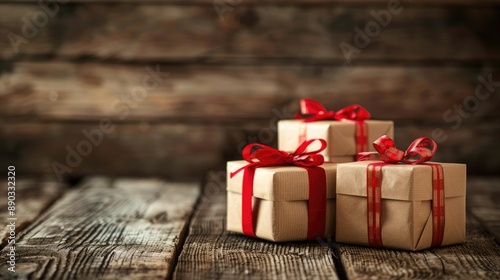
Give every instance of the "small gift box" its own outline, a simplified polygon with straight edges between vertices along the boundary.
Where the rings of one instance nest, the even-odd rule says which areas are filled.
[[[296,120],[280,120],[278,123],[278,149],[286,151],[292,151],[300,143],[306,140],[315,138],[327,140],[328,147],[320,153],[325,156],[325,160],[332,162],[351,162],[355,160],[356,153],[374,151],[373,147],[369,147],[368,143],[375,141],[379,137],[386,134],[393,138],[393,129],[394,125],[392,121],[369,120],[371,114],[360,105],[352,105],[340,110],[336,112],[326,110],[324,106],[316,101],[308,99],[301,99],[301,113],[310,116],[306,118],[296,115]]]
[[[227,189],[228,193],[227,208],[227,230],[276,242],[307,240],[313,240],[333,235],[335,231],[335,194],[336,164],[330,163],[323,163],[323,157],[315,151],[306,153],[304,151],[313,140],[303,143],[293,154],[279,151],[265,145],[251,144],[245,147],[243,151],[243,156],[246,161],[231,161],[227,163]],[[322,146],[320,150],[324,149],[327,143],[323,140],[319,140]]]
[[[374,143],[380,160],[373,160],[339,164],[337,175],[337,213],[336,236],[337,242],[369,246],[408,250],[413,251],[465,242],[465,212],[466,168],[464,164],[425,162],[431,159],[437,147],[436,143],[429,138],[423,137],[414,141],[406,152],[397,149],[390,137],[382,136]],[[360,160],[373,159],[375,153],[365,153]]]

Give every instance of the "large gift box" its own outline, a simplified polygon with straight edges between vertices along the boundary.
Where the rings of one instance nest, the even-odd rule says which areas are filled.
[[[351,162],[355,160],[356,154],[361,152],[376,151],[367,143],[371,143],[381,136],[386,135],[393,137],[394,125],[393,121],[369,120],[370,115],[365,109],[358,105],[352,105],[336,112],[328,111],[320,104],[314,100],[304,99],[301,102],[301,111],[305,114],[311,115],[311,117],[303,119],[287,120],[280,120],[278,123],[278,149],[286,151],[291,151],[305,140],[317,138],[326,140],[328,144],[327,149],[321,152],[327,161],[334,162]]]
[[[368,160],[350,163],[339,164],[337,172],[337,213],[336,236],[337,242],[362,245],[415,251],[433,247],[455,244],[465,242],[466,225],[465,210],[466,176],[466,168],[465,164],[422,162],[418,164],[411,164]],[[386,151],[389,155],[395,151]],[[406,155],[411,154],[407,151]]]
[[[296,166],[292,165],[278,166],[254,166],[248,161],[229,161],[227,165],[227,230],[276,242],[310,240],[334,235],[335,229],[335,194],[336,170],[337,164],[327,163],[315,166]],[[245,184],[250,184],[250,189],[245,189]],[[298,157],[287,157],[292,161]],[[249,178],[253,182],[248,182]]]

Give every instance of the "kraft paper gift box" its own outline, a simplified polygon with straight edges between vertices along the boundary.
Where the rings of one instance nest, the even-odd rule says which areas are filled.
[[[306,169],[298,166],[277,166],[275,167],[259,167],[255,170],[253,189],[253,203],[254,227],[256,237],[277,242],[308,240],[308,224],[309,188],[308,173]],[[227,231],[243,233],[242,222],[242,185],[244,172],[240,172],[231,178],[229,174],[248,164],[248,161],[229,161],[227,165]],[[334,235],[335,229],[335,218],[336,164],[332,163],[326,163],[319,166],[325,170],[326,178],[326,213],[324,237]]]
[[[377,226],[375,221],[374,228],[369,228],[368,223],[374,220],[372,214],[380,217],[380,237],[383,248],[401,249],[413,251],[465,242],[466,236],[465,198],[466,186],[466,164],[440,163],[443,171],[444,207],[440,208],[433,208],[433,180],[437,175],[430,163],[418,164],[384,164],[381,168],[380,173],[367,174],[367,168],[369,164],[382,161],[361,161],[357,162],[339,164],[337,172],[337,213],[336,238],[337,242],[370,246],[369,235],[369,230],[373,230]],[[371,195],[381,195],[381,204],[380,213],[368,213],[367,182],[372,174],[379,174],[374,178],[381,180],[380,193],[371,193]],[[438,232],[432,227],[435,222],[433,215],[438,211],[444,210],[444,230],[441,243],[433,244],[433,235]]]
[[[325,139],[328,145],[326,149],[321,152],[326,161],[341,163],[354,161],[357,153],[356,142],[356,132],[357,126],[354,121],[344,121],[326,120],[310,122],[305,122],[302,120],[280,120],[278,123],[278,150],[291,151],[299,145],[301,132],[305,136],[305,140],[316,138]],[[367,143],[371,143],[382,135],[387,135],[393,138],[394,128],[394,123],[391,121],[369,120],[365,120],[367,139]],[[368,144],[365,151],[375,151],[371,145]]]

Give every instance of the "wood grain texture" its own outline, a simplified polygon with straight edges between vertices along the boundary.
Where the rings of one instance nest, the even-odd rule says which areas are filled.
[[[10,59],[25,55],[29,56],[33,55],[48,54],[52,53],[57,47],[57,41],[52,30],[58,30],[53,19],[47,20],[46,24],[40,27],[33,26],[33,28],[26,27],[23,34],[23,27],[29,20],[33,25],[32,18],[33,15],[42,11],[38,5],[34,4],[6,4],[2,3],[0,6],[0,38],[0,59]],[[40,20],[43,21],[43,15]]]
[[[14,216],[9,216],[7,209],[8,208],[7,191],[7,181],[3,181],[0,183],[2,187],[2,191],[0,194],[0,217],[0,221],[7,221],[7,218],[17,218],[16,222],[16,231],[17,233],[28,226],[30,224],[45,210],[55,201],[61,196],[63,192],[67,189],[66,185],[50,179],[34,178],[33,179],[21,178],[16,176],[17,180],[15,186],[15,196],[16,210]],[[10,231],[6,226],[0,227],[0,238],[3,245],[6,244]]]
[[[498,197],[499,180],[473,177],[468,180],[467,193],[467,242],[462,245],[449,246],[416,252],[408,252],[392,250],[380,250],[357,246],[341,245],[337,248],[348,277],[352,279],[391,279],[395,278],[416,279],[442,278],[461,279],[500,279],[500,244],[493,239],[499,237],[499,210],[497,205],[493,204],[494,199]]]
[[[19,45],[19,52],[15,52],[9,40],[0,40],[0,58],[9,59],[39,56],[49,56],[67,59],[90,58],[137,61],[252,61],[278,59],[325,63],[329,62],[347,63],[340,46],[342,42],[354,44],[355,26],[364,29],[366,24],[374,19],[370,12],[387,8],[381,5],[356,7],[348,6],[239,6],[229,12],[224,13],[222,21],[212,5],[189,5],[185,6],[171,5],[83,4],[61,6],[59,12],[44,25],[25,43]],[[499,10],[496,6],[480,8],[415,7],[403,2],[404,9],[401,13],[393,15],[390,23],[376,36],[372,38],[367,46],[360,45],[360,53],[352,56],[353,61],[447,62],[451,61],[470,62],[481,60],[499,61],[500,57],[500,40],[494,31],[500,28]],[[30,18],[40,8],[36,5],[4,4],[0,7],[0,35],[5,38],[10,32],[21,36],[23,26],[22,17]]]
[[[472,215],[476,218],[487,231],[495,237],[496,242],[500,244],[500,204],[498,203],[500,200],[500,180],[493,178],[475,178],[467,185],[469,186],[468,190],[470,193],[467,198],[468,199],[467,204],[470,205],[469,210]]]
[[[483,122],[474,120],[475,116],[468,119],[465,119],[460,127],[455,130],[448,124],[444,122],[432,124],[427,124],[415,121],[406,122],[404,121],[395,121],[394,139],[397,147],[404,150],[417,138],[423,136],[429,136],[436,140],[438,144],[438,149],[432,161],[463,163],[467,164],[467,170],[469,174],[498,176],[500,168],[500,149],[497,148],[498,139],[500,138],[500,125],[498,119]],[[267,123],[262,124],[248,125],[233,129],[231,131],[227,146],[232,147],[232,152],[227,153],[229,159],[241,159],[240,152],[246,143],[257,142],[276,147],[276,133],[272,132],[274,126]],[[435,132],[436,129],[442,129],[444,134],[439,138]]]
[[[72,178],[86,175],[99,174],[122,175],[163,176],[169,179],[188,180],[195,180],[199,178],[211,168],[224,166],[224,151],[230,148],[223,146],[228,136],[222,127],[215,125],[196,125],[143,123],[115,125],[115,133],[100,133],[103,135],[99,145],[91,145],[84,131],[95,133],[99,128],[99,123],[73,124],[24,122],[20,123],[1,123],[0,128],[0,147],[4,155],[0,159],[1,164],[15,164],[17,168],[25,174],[46,174],[55,176],[53,163],[57,162],[69,168],[67,172],[61,171],[63,178]],[[67,169],[58,165],[57,170]],[[98,141],[98,136],[94,136]]]
[[[216,173],[212,173],[205,187],[205,192],[195,213],[191,224],[189,233],[175,270],[174,279],[306,279],[337,279],[331,252],[327,245],[317,242],[286,243],[278,244],[251,238],[238,234],[226,232],[225,228],[226,214],[226,208],[225,171]]]
[[[143,180],[121,179],[113,182],[104,178],[94,178],[76,190],[69,192],[45,214],[18,236],[17,249],[18,258],[16,276],[23,278],[48,279],[165,279],[173,269],[176,255],[180,249],[190,214],[199,193],[199,187],[193,184],[175,184],[153,179]],[[0,269],[3,279],[13,276],[7,271],[4,252],[2,252]]]
[[[92,152],[86,156],[81,156],[81,162],[74,167],[67,164],[68,149],[76,151],[79,143],[88,139],[81,131],[93,131],[98,128],[99,123],[42,123],[34,122],[0,123],[0,147],[3,155],[0,159],[0,164],[15,164],[24,174],[45,174],[54,176],[53,162],[64,164],[72,170],[63,173],[63,178],[71,178],[95,174],[154,176],[162,176],[174,180],[198,180],[210,169],[223,168],[227,160],[240,159],[243,147],[248,143],[257,142],[276,147],[275,121],[269,120],[264,122],[254,122],[231,125],[203,124],[169,124],[146,122],[115,124],[116,137],[104,136],[100,145],[92,147]],[[414,123],[396,122],[395,139],[398,146],[404,149],[416,138],[425,135],[436,138],[433,134],[434,129],[443,128],[447,136],[445,142],[440,142],[434,161],[466,163],[470,174],[497,175],[500,168],[500,151],[497,147],[500,129],[497,120],[488,122],[467,122],[455,131],[445,124],[425,125]],[[74,157],[68,162],[75,162]]]
[[[467,164],[467,171],[469,175],[475,174],[480,175],[485,175],[498,176],[500,168],[500,152],[495,143],[500,136],[500,125],[498,120],[493,121],[488,124],[474,121],[470,120],[464,120],[464,124],[455,130],[445,123],[436,124],[435,126],[414,124],[410,125],[400,124],[396,123],[395,130],[395,138],[397,145],[403,149],[406,149],[412,141],[421,136],[429,136],[435,139],[438,143],[438,150],[432,160],[440,162],[448,162],[463,163]],[[442,128],[446,136],[443,141],[437,141],[440,139],[434,135],[434,130]]]
[[[469,215],[467,219],[467,242],[463,245],[458,245],[425,250],[421,252],[410,252],[382,249],[375,249],[363,247],[346,245],[339,245],[338,251],[347,274],[350,279],[432,279],[440,278],[461,279],[498,279],[500,275],[500,246],[496,243],[491,235],[487,234],[475,219]]]
[[[393,66],[359,66],[355,67],[329,66],[209,66],[205,65],[187,66],[173,66],[158,64],[137,66],[116,64],[41,62],[23,62],[13,64],[8,72],[0,73],[0,116],[8,118],[32,118],[55,121],[80,120],[99,120],[105,117],[118,121],[133,121],[194,120],[230,122],[245,120],[269,120],[278,112],[280,118],[291,118],[299,109],[299,98],[306,97],[317,99],[330,109],[335,110],[354,103],[362,104],[372,113],[372,117],[378,119],[412,120],[416,119],[429,122],[443,122],[443,114],[448,110],[452,110],[455,104],[463,106],[465,99],[474,97],[477,86],[481,87],[479,93],[486,96],[486,100],[478,101],[478,108],[471,117],[477,121],[493,117],[500,117],[500,88],[493,86],[491,93],[482,85],[481,80],[500,81],[500,68],[478,67],[415,67]],[[153,76],[143,88],[143,79]],[[156,81],[152,72],[161,73]]]

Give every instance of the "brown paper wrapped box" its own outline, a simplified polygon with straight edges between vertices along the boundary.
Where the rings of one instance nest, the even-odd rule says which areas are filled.
[[[432,191],[432,171],[430,166],[423,164],[414,165],[408,164],[390,164],[382,167],[381,202],[381,235],[384,248],[400,249],[414,251],[430,248],[433,234],[433,222],[431,209]],[[369,246],[367,219],[367,165],[376,161],[362,161],[358,162],[339,164],[337,172],[337,211],[336,238],[337,242]],[[443,167],[444,175],[445,219],[444,235],[442,246],[461,243],[465,242],[465,220],[466,164],[440,163]]]
[[[350,121],[325,121],[305,122],[301,120],[280,120],[278,123],[278,149],[289,152],[293,151],[299,144],[299,136],[301,131],[305,130],[307,140],[317,138],[327,140],[327,148],[319,154],[325,156],[325,161],[336,162],[352,162],[356,153],[355,130],[356,124]],[[371,143],[381,136],[386,134],[393,139],[394,127],[393,121],[365,120],[368,128],[368,142]],[[367,151],[376,151],[370,143]]]
[[[295,166],[281,166],[277,167],[257,167],[254,178],[253,199],[253,211],[255,222],[255,233],[257,237],[268,240],[278,242],[306,240],[308,227],[308,198],[309,192],[308,173],[304,168]],[[243,171],[231,178],[229,174],[249,163],[245,161],[229,161],[227,165],[227,230],[243,234],[242,223],[242,193]],[[335,220],[336,164],[332,163],[327,163],[320,166],[325,170],[327,193],[325,237],[335,235]]]

